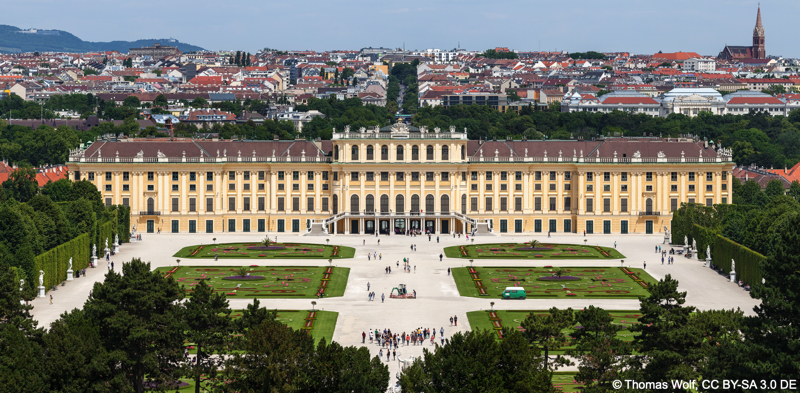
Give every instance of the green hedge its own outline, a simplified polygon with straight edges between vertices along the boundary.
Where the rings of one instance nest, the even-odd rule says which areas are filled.
[[[736,261],[736,266],[737,280],[742,280],[745,284],[753,286],[762,282],[761,265],[766,257],[750,249],[732,241],[718,234],[712,247],[712,254],[713,264],[721,268],[723,272],[730,273],[732,259]]]
[[[718,234],[713,230],[694,224],[689,239],[690,245],[693,240],[696,241],[697,247],[698,259],[702,260],[706,259],[706,250],[709,245],[713,248]],[[712,257],[714,254],[712,250]]]
[[[69,266],[69,259],[73,258],[73,272],[89,267],[91,247],[90,235],[87,233],[77,237],[46,252],[34,258],[35,277],[33,277],[34,286],[38,287],[39,283],[38,279],[40,270],[45,271],[44,282],[44,286],[48,291],[52,286],[57,285],[66,280],[66,272]]]

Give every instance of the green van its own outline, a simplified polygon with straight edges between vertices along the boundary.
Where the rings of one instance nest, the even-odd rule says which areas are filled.
[[[526,290],[522,287],[507,287],[502,294],[502,299],[519,299],[526,300]]]

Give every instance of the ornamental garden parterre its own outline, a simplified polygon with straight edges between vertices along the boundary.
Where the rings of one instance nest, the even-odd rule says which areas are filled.
[[[350,269],[342,267],[276,266],[264,266],[252,265],[247,267],[215,266],[196,266],[164,267],[156,269],[167,277],[173,277],[185,288],[187,296],[191,296],[193,286],[203,279],[216,292],[224,292],[228,298],[315,298],[321,294],[326,297],[343,296]]]
[[[515,267],[470,267],[452,268],[452,274],[461,296],[499,298],[506,287],[524,287],[528,298],[615,298],[626,299],[649,295],[649,287],[657,281],[642,269],[619,267],[529,267],[517,266]]]
[[[533,246],[529,243],[497,243],[454,246],[445,248],[445,255],[450,258],[489,259],[498,259],[502,258],[519,259],[527,258],[538,259],[617,259],[626,257],[613,248],[589,245],[542,243],[535,242]]]
[[[355,252],[354,248],[336,245],[328,245],[304,243],[281,243],[271,242],[267,245],[258,243],[232,243],[192,246],[186,247],[177,252],[173,257],[210,259],[217,258],[255,258],[259,259],[280,258],[335,259],[342,258],[352,258]]]

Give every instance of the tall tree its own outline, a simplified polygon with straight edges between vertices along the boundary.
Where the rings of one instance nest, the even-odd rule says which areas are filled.
[[[113,372],[123,374],[135,393],[143,393],[146,389],[146,380],[158,386],[174,382],[178,377],[184,349],[184,328],[181,307],[178,302],[183,297],[184,291],[173,278],[165,278],[159,273],[150,271],[150,263],[145,263],[138,259],[134,259],[122,265],[122,275],[112,271],[107,274],[104,282],[95,284],[92,297],[87,301],[84,307],[87,314],[100,329],[103,346],[109,351],[120,355],[119,361],[115,363]]]
[[[44,351],[41,341],[43,331],[37,327],[37,323],[31,317],[29,311],[33,308],[19,303],[22,296],[16,274],[9,266],[0,265],[0,386],[4,392],[47,392],[47,367],[41,361]],[[29,293],[26,299],[30,300]]]
[[[229,339],[233,331],[233,324],[230,317],[231,311],[224,293],[215,293],[205,280],[201,280],[193,287],[192,296],[185,304],[185,319],[187,334],[187,340],[196,347],[196,361],[189,367],[188,374],[194,381],[196,393],[201,392],[201,376],[205,375],[207,379],[216,379],[217,371],[224,362],[224,357],[212,355],[224,353],[228,349]]]
[[[489,386],[496,392],[554,392],[550,380],[550,372],[544,369],[539,349],[530,345],[518,331],[508,329],[503,331],[504,337],[503,341],[497,341],[495,331],[482,330],[455,333],[444,346],[438,347],[433,351],[423,350],[422,358],[414,363],[400,375],[400,384],[403,391],[456,392],[485,392]]]
[[[624,368],[624,361],[631,353],[631,344],[618,339],[616,334],[624,328],[613,323],[613,317],[605,310],[591,305],[582,311],[576,313],[576,321],[580,327],[573,334],[576,340],[576,348],[567,352],[579,361],[578,373],[575,379],[585,384],[584,392],[604,392],[614,390],[612,383],[616,380],[620,379]]]
[[[565,358],[559,357],[555,360],[553,364],[549,363],[549,353],[562,347],[571,339],[565,334],[565,330],[573,325],[574,319],[574,311],[570,308],[563,310],[554,307],[549,310],[549,314],[545,315],[538,315],[535,313],[531,313],[522,321],[521,326],[524,330],[523,335],[532,345],[536,345],[544,351],[544,368],[548,370],[554,371],[561,366],[568,365],[569,361]],[[531,247],[535,247],[535,240],[531,242]]]
[[[702,335],[692,333],[689,325],[691,313],[696,309],[691,306],[684,306],[686,299],[686,292],[678,292],[678,282],[669,275],[651,286],[651,294],[647,297],[640,297],[640,324],[632,326],[630,330],[639,333],[634,339],[634,347],[641,355],[633,355],[630,362],[632,375],[638,380],[657,382],[665,382],[671,380],[693,380],[698,378],[697,367],[700,355],[695,349],[701,345]]]
[[[36,179],[36,172],[31,166],[21,166],[12,172],[9,177],[2,185],[8,197],[13,198],[21,202],[26,202],[38,193],[38,183]]]
[[[343,347],[335,342],[328,344],[322,338],[307,366],[302,368],[302,375],[298,380],[297,388],[299,392],[318,392],[322,391],[337,392],[353,392],[376,393],[386,392],[390,378],[388,367],[376,356],[370,358],[369,350],[364,347]]]
[[[747,317],[745,324],[745,339],[742,345],[746,350],[739,360],[746,366],[743,377],[770,380],[785,379],[787,375],[800,375],[800,302],[800,294],[797,290],[800,286],[800,231],[800,213],[793,212],[783,219],[776,231],[771,255],[762,263],[763,285],[754,285],[751,295],[762,302],[755,307],[756,317]]]

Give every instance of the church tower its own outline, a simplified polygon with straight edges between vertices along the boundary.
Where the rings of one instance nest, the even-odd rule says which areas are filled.
[[[752,57],[756,59],[766,59],[765,44],[765,35],[764,30],[762,24],[760,10],[760,5],[759,3],[756,25],[754,29],[753,34]]]

